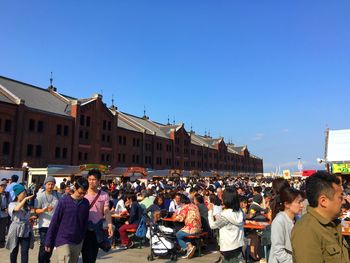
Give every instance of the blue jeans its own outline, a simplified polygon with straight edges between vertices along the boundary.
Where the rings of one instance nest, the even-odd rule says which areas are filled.
[[[48,229],[47,227],[41,227],[43,228],[39,228],[40,242],[39,252],[38,257],[38,262],[41,263],[49,263],[52,255],[52,249],[51,252],[46,252],[45,249],[45,244],[46,236]]]
[[[176,234],[177,241],[178,243],[182,249],[186,249],[187,247],[187,243],[189,242],[186,242],[187,238],[185,237],[190,236],[194,234],[190,234],[183,231],[179,230]]]

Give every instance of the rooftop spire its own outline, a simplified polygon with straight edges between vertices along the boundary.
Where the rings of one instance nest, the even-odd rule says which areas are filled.
[[[175,115],[173,118],[173,125],[175,125]]]
[[[170,125],[170,121],[169,114],[167,120],[167,125]]]
[[[148,119],[147,115],[146,114],[146,106],[144,106],[144,112],[143,119]]]
[[[50,87],[54,86],[52,85],[53,83],[53,74],[51,71],[50,83]]]

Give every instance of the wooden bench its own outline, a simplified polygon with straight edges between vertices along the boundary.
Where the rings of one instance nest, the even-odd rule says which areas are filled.
[[[201,257],[202,253],[201,252],[201,241],[202,239],[207,237],[208,236],[208,232],[203,232],[193,235],[187,236],[186,238],[194,241],[198,252],[198,257]]]

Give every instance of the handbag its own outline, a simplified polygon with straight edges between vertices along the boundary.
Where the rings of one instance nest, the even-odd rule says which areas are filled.
[[[104,252],[108,252],[111,248],[111,243],[105,230],[104,229],[103,225],[104,219],[101,219],[100,221],[95,224],[90,221],[88,222],[89,224],[89,229],[94,231],[96,236],[97,241],[99,248],[103,250]],[[91,204],[90,203],[89,209],[91,209],[94,205],[98,199],[101,194],[101,190],[99,190],[99,191]]]

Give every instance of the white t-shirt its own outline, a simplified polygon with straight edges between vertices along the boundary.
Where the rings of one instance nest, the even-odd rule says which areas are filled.
[[[125,206],[124,201],[125,200],[121,199],[117,202],[117,204],[115,208],[115,213],[118,214],[127,210]]]

